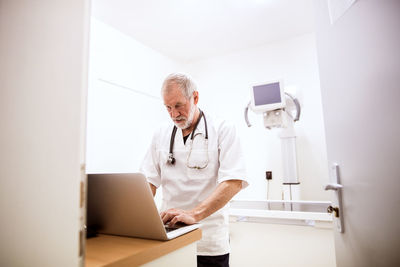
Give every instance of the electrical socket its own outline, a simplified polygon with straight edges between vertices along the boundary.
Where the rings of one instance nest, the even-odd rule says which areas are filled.
[[[268,180],[272,180],[272,171],[266,171],[266,179]]]

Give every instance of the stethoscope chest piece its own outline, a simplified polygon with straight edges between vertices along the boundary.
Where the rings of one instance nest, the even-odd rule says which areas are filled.
[[[174,165],[175,163],[175,158],[174,158],[172,153],[169,153],[168,156],[167,163],[171,165]]]

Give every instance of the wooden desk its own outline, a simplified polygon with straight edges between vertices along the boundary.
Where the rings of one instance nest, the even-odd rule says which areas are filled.
[[[201,229],[197,229],[184,235],[168,241],[161,241],[136,238],[123,237],[108,235],[100,235],[86,240],[86,250],[85,267],[94,267],[105,266],[109,267],[136,266],[142,265],[158,259],[163,256],[183,248],[190,245],[195,245],[195,242],[201,239]],[[196,254],[192,256],[196,259]]]

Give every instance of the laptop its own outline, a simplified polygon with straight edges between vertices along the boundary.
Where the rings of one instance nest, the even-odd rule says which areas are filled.
[[[87,226],[88,232],[131,237],[135,237],[159,240],[168,240],[172,239],[199,228],[200,224],[187,225],[183,224],[170,227],[164,225],[158,211],[149,185],[144,175],[140,173],[123,173],[119,174],[88,174],[87,215]]]

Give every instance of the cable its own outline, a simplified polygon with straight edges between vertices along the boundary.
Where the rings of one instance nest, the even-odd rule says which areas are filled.
[[[270,205],[269,198],[269,194],[270,182],[269,184],[270,180],[268,178],[267,183],[267,196],[268,206],[268,210],[271,210]]]
[[[290,199],[291,203],[290,201],[291,208],[291,211],[293,211],[292,195],[292,190],[291,185],[289,185],[290,193]]]

